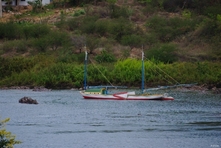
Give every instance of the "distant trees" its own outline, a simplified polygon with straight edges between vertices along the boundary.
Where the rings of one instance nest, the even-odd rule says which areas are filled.
[[[178,11],[180,9],[195,9],[193,10],[199,13],[204,13],[207,8],[209,7],[213,7],[213,10],[219,8],[220,11],[221,4],[221,0],[136,0],[139,2],[147,5],[151,5],[155,7],[161,7],[165,9],[166,11],[173,12]]]
[[[70,0],[69,3],[74,6],[78,6],[90,3],[93,4],[95,4],[96,6],[97,2],[104,1],[106,0]]]

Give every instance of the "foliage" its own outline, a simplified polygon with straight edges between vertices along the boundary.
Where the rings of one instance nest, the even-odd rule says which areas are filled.
[[[6,53],[14,51],[18,53],[23,53],[27,52],[27,47],[28,49],[27,45],[27,41],[23,40],[10,40],[6,42],[0,47],[0,50],[1,48],[4,52],[5,53]]]
[[[51,30],[50,29],[48,25],[40,24],[42,25],[36,24],[27,24],[21,27],[24,29],[22,30],[25,37],[25,39],[35,38],[39,38],[43,37],[49,33],[50,33]]]
[[[183,10],[182,12],[182,16],[186,18],[191,18],[191,11],[186,9],[187,10]]]
[[[38,38],[33,40],[32,45],[35,49],[37,49],[38,52],[45,52],[49,46],[49,42],[47,40],[49,39],[46,37],[42,38]]]
[[[86,18],[85,16],[81,22],[80,21],[79,29],[84,33],[89,34],[93,34],[95,31],[95,22],[99,19],[95,16],[86,16]]]
[[[125,34],[126,35],[130,35],[132,34],[134,30],[132,25],[131,22],[130,22],[127,20],[123,18],[118,18],[120,19],[115,19],[111,21],[107,22],[109,23],[108,26],[108,32],[111,38],[112,38],[119,42]]]
[[[83,86],[83,65],[75,62],[76,55],[72,55],[67,53],[63,60],[54,57],[50,57],[45,55],[40,55],[33,58],[17,59],[8,59],[2,58],[0,59],[2,64],[0,68],[1,71],[0,86],[20,86],[24,85],[29,86],[44,86],[50,88],[69,88],[74,87],[79,88]],[[145,75],[146,85],[166,85],[180,83],[192,83],[196,82],[200,84],[215,84],[219,82],[221,77],[221,71],[220,62],[195,62],[197,63],[189,62],[174,62],[170,64],[168,63],[159,62],[159,60],[152,59],[145,62]],[[116,85],[140,86],[141,80],[141,60],[131,59],[127,59],[119,61],[112,63],[108,63],[102,62],[99,64],[88,63],[88,80],[89,85],[104,85],[110,82]],[[79,62],[83,63],[84,59],[84,53],[82,53],[80,58]],[[167,44],[166,49],[173,46]],[[108,57],[110,53],[106,53]],[[60,54],[64,55],[63,53]]]
[[[113,76],[115,77],[114,82],[117,83],[125,84],[133,86],[136,85],[140,84],[141,80],[141,62],[137,60],[131,59],[127,59],[123,61],[118,61],[115,65],[113,72]]]
[[[122,45],[128,45],[132,47],[140,47],[141,44],[142,46],[144,42],[144,38],[140,35],[133,34],[131,35],[126,35],[122,37],[121,42]]]
[[[115,58],[110,52],[109,54],[106,50],[102,50],[101,54],[96,56],[95,59],[98,63],[111,63],[117,60]]]
[[[76,11],[73,16],[77,17],[81,15],[85,15],[87,13],[82,9],[80,9]]]
[[[166,18],[158,16],[152,16],[151,19],[150,17],[146,23],[146,27],[151,30],[154,31],[152,32],[157,34],[159,39],[164,42],[169,42],[173,40],[174,39],[179,36],[187,33],[193,30],[196,25],[197,21],[196,23],[194,20],[189,19],[185,19],[176,17],[172,18]]]
[[[83,60],[84,62],[84,55],[83,51],[81,54],[73,54],[72,50],[68,49],[64,51],[59,51],[58,55],[59,53],[59,55],[56,62],[67,63],[77,62],[78,63],[82,63]]]
[[[5,58],[0,58],[1,65],[0,66],[0,78],[5,78],[3,77],[9,76],[14,73],[19,73],[25,70],[29,70],[36,64],[36,60],[35,62],[32,58],[27,59],[27,58],[16,57],[18,58],[11,58],[13,59]]]
[[[76,6],[86,6],[86,4],[97,4],[98,7],[91,7],[92,13],[88,15],[87,10],[79,9],[69,17],[61,10],[60,21],[55,23],[56,27],[52,27],[52,24],[41,24],[14,22],[0,23],[0,49],[2,56],[0,59],[0,86],[17,85],[42,85],[53,88],[72,87],[81,87],[83,79],[83,65],[79,64],[84,62],[84,53],[82,53],[84,46],[86,45],[90,55],[92,55],[98,63],[98,68],[102,70],[111,82],[117,84],[140,86],[140,60],[128,59],[116,62],[117,58],[112,54],[112,50],[120,50],[116,53],[121,53],[118,57],[127,57],[130,55],[129,51],[134,47],[138,48],[143,45],[147,48],[146,55],[150,61],[145,61],[146,83],[156,85],[167,82],[164,74],[156,73],[160,68],[170,75],[180,83],[190,83],[194,82],[203,83],[219,83],[221,75],[219,63],[221,56],[220,48],[221,44],[220,39],[221,26],[220,21],[220,1],[196,0],[192,1],[174,0],[137,0],[140,4],[135,3],[128,5],[125,0],[122,6],[115,0],[101,1],[103,0],[81,0],[73,1],[59,0],[52,3],[60,3],[55,7],[65,7],[69,5]],[[207,52],[210,62],[199,61],[198,63],[193,63],[177,61],[176,54],[178,47],[188,50],[192,40],[197,43],[198,39],[200,43],[205,43],[211,51]],[[91,84],[102,84],[107,82],[95,67],[89,64],[89,79]],[[6,58],[2,58],[10,53],[15,53],[13,56],[26,53],[33,56]],[[141,19],[135,19],[137,13],[141,14],[146,21],[144,27]],[[108,50],[104,50],[98,56],[95,50],[99,48]],[[167,13],[165,10],[170,12],[178,11],[181,13]],[[181,43],[185,44],[186,48],[183,48]],[[171,43],[175,42],[178,46]],[[74,18],[73,15],[79,16]]]
[[[38,13],[43,11],[44,9],[42,3],[42,1],[40,0],[34,0],[36,1],[31,2],[33,1],[28,1],[28,4],[32,6],[33,9],[32,10],[33,12]]]
[[[177,49],[173,44],[164,44],[157,46],[153,47],[149,50],[146,53],[148,59],[152,59],[153,58],[159,61],[166,63],[172,63],[178,60],[177,59],[177,58],[175,53]]]
[[[6,124],[6,123],[11,119],[7,118],[3,120],[0,120],[0,147],[3,148],[14,148],[12,147],[16,144],[20,144],[21,142],[17,140],[14,139],[16,138],[14,134],[13,136],[12,133],[6,130],[4,127]]]
[[[212,19],[216,20],[218,14],[221,14],[221,8],[220,10],[221,5],[220,3],[220,5],[210,6],[209,6],[205,8],[203,14],[204,12],[204,16],[205,15]]]
[[[21,30],[18,24],[12,23],[13,22],[8,22],[6,23],[0,23],[0,39],[7,39],[9,40],[18,39],[20,38]]]
[[[70,45],[71,40],[67,33],[66,32],[54,31],[52,32],[51,32],[47,35],[46,36],[45,38],[47,38],[44,40],[48,41],[49,47],[51,47],[52,50],[57,50],[59,46],[60,47],[65,47],[66,45]]]
[[[89,51],[92,55],[95,48],[96,49],[100,44],[101,40],[98,38],[94,38],[96,37],[92,38],[92,36],[87,36],[86,39],[86,44],[87,42],[86,46],[87,44],[87,49],[89,49]]]
[[[80,50],[80,54],[82,51],[83,47],[87,46],[86,45],[86,40],[85,36],[79,35],[75,35],[71,36],[71,42],[75,47],[76,49]]]
[[[115,5],[111,7],[113,8],[112,9],[110,14],[111,18],[118,18],[122,17],[128,19],[129,19],[129,17],[133,14],[133,10],[129,7],[124,7],[126,6],[122,7],[118,7]]]
[[[214,20],[206,19],[204,19],[200,25],[199,28],[201,28],[201,30],[199,34],[199,36],[209,39],[212,37],[219,36],[219,34],[221,31],[221,24]]]
[[[95,26],[94,33],[99,34],[101,36],[105,36],[107,34],[108,30],[108,21],[106,20],[98,20],[95,22]]]

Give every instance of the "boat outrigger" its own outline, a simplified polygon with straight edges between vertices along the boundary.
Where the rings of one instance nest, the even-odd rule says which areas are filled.
[[[142,94],[137,95],[135,92],[136,91],[124,92],[116,93],[112,94],[108,94],[108,87],[99,88],[87,89],[87,51],[85,51],[85,62],[84,79],[84,90],[80,91],[80,92],[84,99],[89,99],[106,100],[173,100],[175,99],[167,94],[168,93],[162,94],[153,95],[151,94],[145,94],[143,93],[144,91],[144,54],[142,50],[142,84],[141,89],[142,87]]]

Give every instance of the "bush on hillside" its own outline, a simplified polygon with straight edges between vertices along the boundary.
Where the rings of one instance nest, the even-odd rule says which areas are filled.
[[[112,38],[117,41],[120,42],[123,36],[126,35],[130,35],[134,33],[134,28],[131,22],[123,18],[118,18],[120,19],[115,19],[111,21],[109,21],[108,27],[108,31],[110,38]]]
[[[96,16],[87,16],[83,18],[79,24],[79,26],[78,26],[82,33],[91,34],[93,34],[95,31],[95,24],[98,19]],[[78,29],[77,27],[76,29]]]
[[[97,20],[95,24],[95,30],[94,30],[96,34],[98,34],[100,36],[105,36],[107,34],[108,28],[108,20]]]
[[[54,31],[52,32],[50,32],[46,37],[45,35],[45,39],[48,41],[48,45],[52,50],[56,50],[60,47],[64,47],[70,45],[71,41],[71,39],[67,33],[66,32]]]
[[[19,25],[15,23],[9,22],[7,23],[0,23],[0,39],[6,39],[11,40],[15,39],[19,39],[21,38],[20,34],[21,36],[21,30]]]
[[[39,38],[32,40],[32,47],[33,47],[39,52],[46,52],[49,46],[48,38],[46,37],[42,38]]]
[[[177,61],[176,52],[177,49],[175,45],[171,44],[161,44],[163,45],[159,45],[151,48],[150,50],[146,51],[146,54],[145,54],[148,59],[152,59],[152,58],[158,61],[166,63],[172,63],[176,61]]]
[[[106,50],[102,50],[101,54],[96,56],[95,59],[98,63],[111,63],[116,61],[116,60],[113,54],[107,52]]]
[[[169,42],[173,40],[174,39],[179,36],[187,33],[195,29],[194,27],[195,27],[197,22],[193,20],[189,19],[185,19],[176,17],[169,18],[169,19],[164,17],[158,16],[153,16],[147,20],[146,25],[147,28],[152,30],[152,32],[157,34],[159,39],[164,42]]]
[[[122,37],[121,42],[122,45],[129,46],[133,48],[134,47],[141,47],[141,45],[143,45],[145,41],[143,36],[134,34],[130,35],[126,35]]]
[[[122,17],[128,19],[129,19],[129,17],[133,14],[133,10],[129,7],[124,6],[122,7],[115,6],[114,8],[113,6],[113,11],[111,11],[111,15],[110,13],[111,18],[118,18]]]

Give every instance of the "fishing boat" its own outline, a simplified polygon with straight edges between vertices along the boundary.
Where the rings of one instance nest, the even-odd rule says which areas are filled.
[[[106,100],[174,100],[174,98],[170,96],[169,97],[167,93],[161,94],[145,94],[144,91],[144,54],[142,50],[142,78],[141,91],[142,93],[138,95],[138,94],[135,93],[135,91],[124,92],[120,92],[111,94],[108,94],[108,87],[93,88],[89,88],[88,90],[87,83],[87,51],[85,51],[84,76],[84,90],[80,91],[80,94],[84,97],[82,98],[87,99]]]

